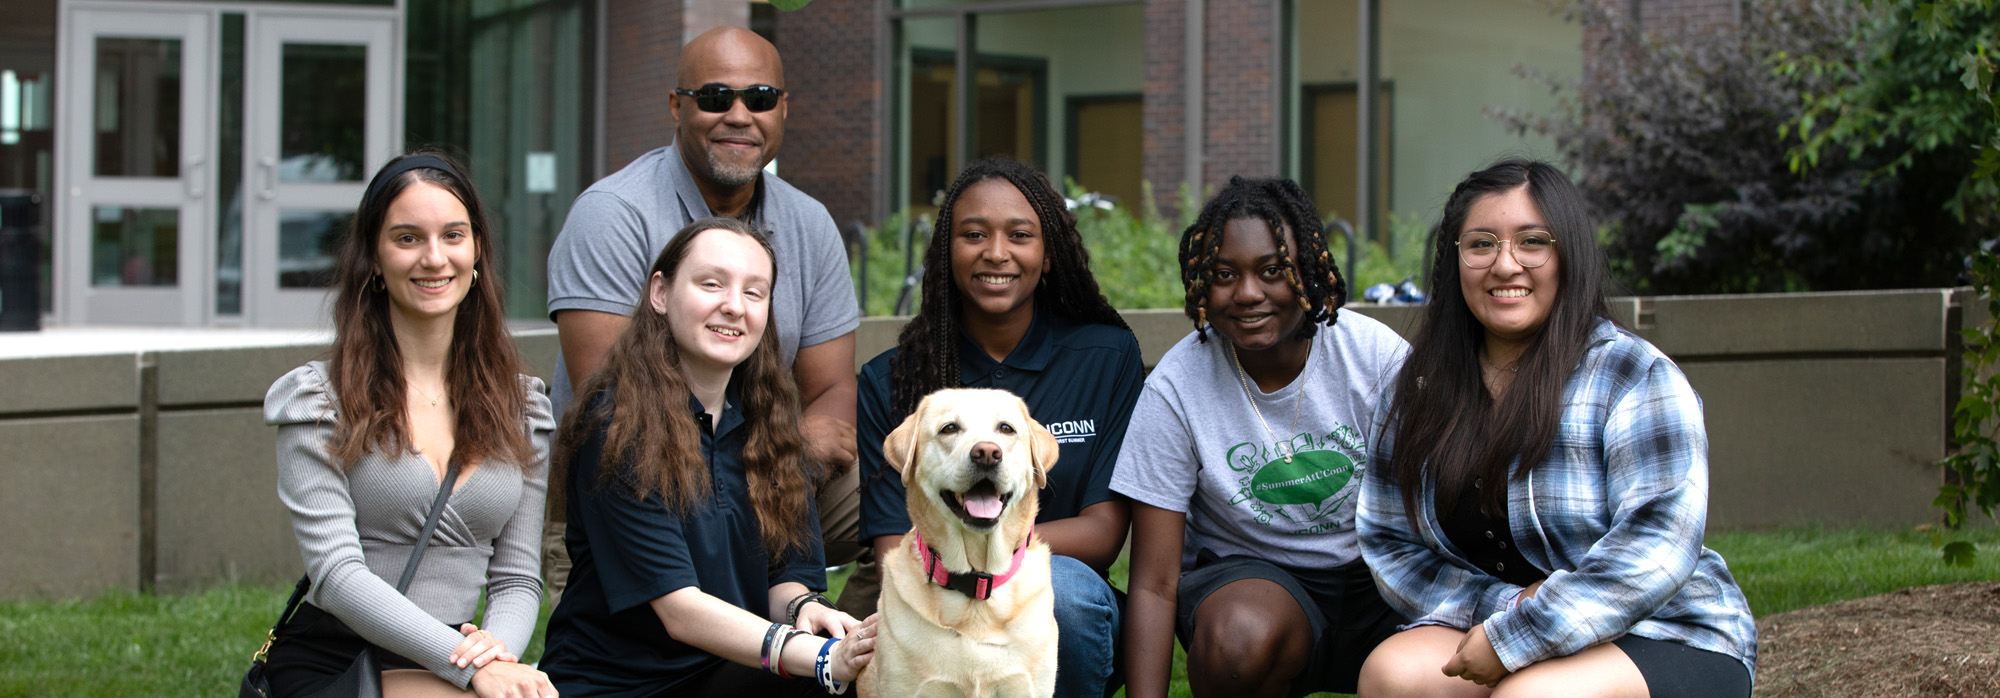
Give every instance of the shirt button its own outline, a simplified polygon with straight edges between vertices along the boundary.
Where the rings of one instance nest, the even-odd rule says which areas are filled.
[[[1485,532],[1486,538],[1490,539],[1494,539],[1495,535],[1493,531],[1489,530]]]
[[[1507,543],[1503,541],[1497,543],[1500,549],[1507,549]]]
[[[993,374],[995,378],[1004,378],[1006,374],[1006,370],[1003,368],[997,370]]]
[[[1504,572],[1506,568],[1504,562],[1496,563],[1496,567],[1497,571]]]

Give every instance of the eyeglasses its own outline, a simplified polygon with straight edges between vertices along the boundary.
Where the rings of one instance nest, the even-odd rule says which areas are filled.
[[[1556,240],[1550,232],[1538,230],[1532,230],[1519,233],[1513,240],[1505,240],[1488,232],[1473,232],[1462,234],[1456,244],[1463,262],[1469,269],[1484,269],[1490,267],[1497,261],[1502,245],[1511,245],[1513,258],[1523,268],[1535,268],[1543,265],[1552,259]]]
[[[731,109],[736,98],[740,96],[746,108],[753,113],[767,112],[775,108],[784,94],[784,90],[767,85],[759,84],[743,88],[731,88],[719,83],[709,83],[697,89],[675,88],[674,93],[692,98],[700,111],[711,113],[725,113]]]

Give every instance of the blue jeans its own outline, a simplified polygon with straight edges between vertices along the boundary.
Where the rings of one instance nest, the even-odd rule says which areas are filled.
[[[1117,642],[1120,631],[1121,602],[1106,580],[1084,563],[1066,556],[1051,555],[1051,586],[1055,595],[1054,614],[1059,633],[1058,662],[1055,690],[1056,698],[1104,698],[1117,664]]]

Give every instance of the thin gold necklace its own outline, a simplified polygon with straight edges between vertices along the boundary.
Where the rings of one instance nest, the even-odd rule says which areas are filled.
[[[1269,426],[1255,400],[1255,395],[1251,389],[1247,377],[1234,348],[1234,344],[1230,342],[1229,347],[1231,359],[1249,402],[1263,427],[1275,444],[1279,444],[1283,459],[1288,464],[1293,461],[1293,451],[1289,441],[1279,441]],[[1302,381],[1294,401],[1295,409],[1290,431],[1295,436],[1306,386]],[[1302,364],[1301,373],[1305,374],[1306,366]],[[1308,365],[1311,346],[1308,342]]]
[[[417,391],[421,397],[425,398],[433,408],[438,406],[442,396],[434,396],[418,387],[413,383],[406,383],[411,389]]]

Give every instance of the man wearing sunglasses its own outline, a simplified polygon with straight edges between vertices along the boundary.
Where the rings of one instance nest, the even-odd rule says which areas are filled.
[[[572,397],[572,388],[602,365],[612,343],[627,325],[653,259],[677,231],[690,222],[713,215],[736,217],[766,232],[777,254],[777,284],[773,290],[772,321],[777,327],[784,359],[792,368],[802,397],[806,457],[825,468],[832,481],[819,484],[819,506],[828,565],[844,564],[859,555],[855,423],[856,386],[854,330],[859,326],[859,311],[837,226],[821,203],[762,169],[775,158],[782,139],[787,105],[781,61],[775,47],[757,34],[735,26],[705,32],[682,47],[675,90],[669,97],[675,131],[674,144],[649,152],[579,195],[548,258],[548,309],[559,330],[560,350],[551,396],[559,419]],[[567,559],[562,554],[563,502],[551,500],[545,547],[545,580],[558,592],[567,576]]]

